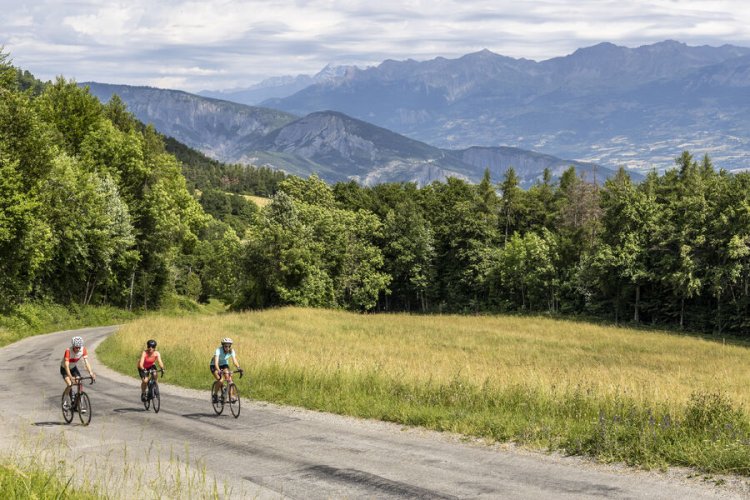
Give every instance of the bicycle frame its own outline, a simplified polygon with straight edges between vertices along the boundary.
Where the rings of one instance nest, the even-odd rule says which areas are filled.
[[[240,399],[238,390],[236,385],[233,381],[232,374],[239,373],[241,379],[244,371],[240,370],[232,371],[228,369],[222,369],[220,375],[220,380],[214,380],[211,390],[212,404],[215,412],[218,416],[223,412],[225,404],[229,404],[231,410],[234,417],[237,418],[240,412]]]
[[[146,395],[146,399],[142,401],[145,407],[148,411],[153,402],[153,408],[156,413],[158,413],[160,409],[160,397],[158,389],[158,380],[155,373],[160,372],[163,377],[164,370],[153,366],[148,369],[148,377]]]
[[[66,423],[70,423],[73,417],[73,413],[77,411],[83,425],[88,425],[91,419],[91,407],[89,397],[84,391],[83,380],[90,380],[90,385],[94,383],[93,377],[74,377],[74,383],[67,387],[63,393],[63,399],[62,404],[63,412],[63,416]]]

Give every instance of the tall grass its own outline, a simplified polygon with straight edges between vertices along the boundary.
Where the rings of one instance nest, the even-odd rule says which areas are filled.
[[[93,488],[80,488],[75,485],[71,486],[70,478],[65,478],[55,471],[50,471],[38,465],[26,465],[22,471],[12,461],[0,462],[0,489],[3,499],[10,500],[41,500],[74,499],[91,500],[102,498]]]
[[[114,444],[101,437],[88,439],[88,446],[108,450],[104,453],[82,454],[76,446],[68,446],[66,434],[29,433],[21,423],[17,429],[13,450],[7,454],[0,455],[0,499],[69,499],[171,498],[212,499],[233,497],[252,498],[252,491],[246,491],[245,486],[226,483],[208,471],[203,458],[193,459],[187,444],[184,449],[163,448],[158,440],[137,449],[130,449],[128,444]]]
[[[745,412],[750,384],[750,351],[741,346],[658,332],[638,331],[543,318],[385,315],[360,315],[336,311],[290,308],[205,318],[143,318],[128,325],[101,346],[98,354],[105,362],[131,374],[146,338],[157,338],[171,381],[208,390],[208,362],[221,337],[232,336],[249,381],[240,380],[240,389],[258,399],[460,433],[500,441],[509,441],[650,467],[680,464],[716,471],[750,472],[750,423]]]

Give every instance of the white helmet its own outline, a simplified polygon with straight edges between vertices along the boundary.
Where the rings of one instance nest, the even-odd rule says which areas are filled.
[[[227,337],[222,339],[221,344],[229,344],[229,345],[233,344],[233,343],[232,339]]]
[[[82,337],[78,336],[72,338],[72,347],[77,347],[79,348],[83,346],[84,342]]]

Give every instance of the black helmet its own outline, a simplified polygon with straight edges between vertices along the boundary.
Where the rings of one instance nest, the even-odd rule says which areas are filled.
[[[154,340],[152,339],[147,341],[147,347],[150,348],[156,348],[157,344],[158,343]]]

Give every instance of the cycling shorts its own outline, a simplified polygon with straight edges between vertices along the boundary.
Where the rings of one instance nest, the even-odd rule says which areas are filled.
[[[226,369],[229,369],[229,365],[227,364],[223,364],[219,365],[219,367],[220,370]],[[210,368],[210,369],[213,374],[216,370],[216,366],[212,364],[211,363]]]
[[[77,366],[73,365],[75,366],[70,366],[70,372],[73,377],[81,377],[81,375],[79,371]],[[62,365],[60,368],[60,372],[63,378],[67,378],[67,374],[65,369]]]

